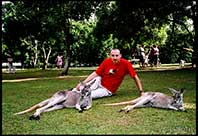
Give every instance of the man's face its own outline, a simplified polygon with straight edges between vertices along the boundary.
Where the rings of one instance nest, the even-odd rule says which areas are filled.
[[[115,62],[115,64],[119,63],[121,56],[120,51],[116,49],[114,50],[112,50],[110,54],[110,56],[114,64]]]

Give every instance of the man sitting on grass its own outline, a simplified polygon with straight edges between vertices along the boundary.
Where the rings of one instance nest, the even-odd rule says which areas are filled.
[[[110,57],[104,60],[97,69],[86,78],[83,82],[86,83],[90,82],[95,79],[96,79],[96,81],[91,87],[92,91],[91,95],[93,99],[98,98],[109,96],[111,96],[116,93],[116,92],[123,80],[126,74],[127,75],[128,74],[134,79],[141,96],[142,91],[142,87],[141,82],[132,65],[128,60],[124,59],[121,54],[119,49],[112,49],[110,53]],[[79,90],[80,83],[75,87]]]

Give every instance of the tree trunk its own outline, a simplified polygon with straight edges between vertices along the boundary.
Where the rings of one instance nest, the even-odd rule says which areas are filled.
[[[64,75],[68,75],[69,65],[70,67],[71,54],[70,56],[71,53],[70,52],[72,51],[68,50],[67,51],[66,55],[65,64],[63,70],[61,74]]]
[[[71,56],[72,48],[71,47],[73,43],[73,35],[72,34],[68,34],[66,37],[66,42],[65,42],[67,47],[66,52],[65,64],[62,72],[61,75],[68,75],[68,73],[71,61]]]
[[[43,52],[43,67],[42,68],[43,70],[47,69],[49,57],[51,53],[51,48],[50,46],[47,54],[46,55],[46,50],[43,46],[42,48]]]
[[[34,68],[37,63],[38,59],[38,52],[37,45],[35,45],[35,50],[33,62],[33,64]]]
[[[192,19],[193,19],[193,23],[195,32],[195,36],[193,45],[192,60],[192,66],[194,69],[195,67],[197,71],[198,69],[197,67],[198,63],[198,3],[196,3],[192,8],[193,12],[194,10],[193,14],[194,12]]]

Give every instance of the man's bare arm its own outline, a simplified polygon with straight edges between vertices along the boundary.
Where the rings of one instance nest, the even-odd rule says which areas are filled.
[[[141,95],[143,91],[141,82],[138,76],[136,75],[134,78],[135,81],[138,89],[140,93],[140,95]]]
[[[82,82],[87,83],[99,75],[94,71],[94,72],[89,75],[89,76]]]
[[[82,82],[87,83],[99,75],[94,71],[94,72],[89,75],[89,76]],[[79,83],[76,87],[78,91],[79,89],[80,84]]]

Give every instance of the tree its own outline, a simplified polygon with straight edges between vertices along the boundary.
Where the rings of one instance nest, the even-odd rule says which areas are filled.
[[[95,33],[96,36],[101,39],[106,37],[110,34],[122,41],[127,41],[130,45],[133,36],[135,40],[134,46],[143,42],[140,38],[142,38],[142,33],[145,33],[144,25],[148,25],[150,29],[151,28],[161,28],[164,24],[168,24],[172,23],[172,44],[177,44],[175,37],[174,30],[176,26],[173,24],[178,24],[182,25],[187,29],[185,22],[187,17],[187,19],[192,19],[194,24],[194,34],[187,30],[189,35],[193,37],[194,41],[193,47],[195,51],[194,55],[197,59],[196,51],[197,52],[197,24],[197,1],[192,0],[188,1],[169,0],[161,1],[148,1],[144,0],[136,1],[123,0],[121,1],[111,2],[109,1],[105,2],[101,5],[100,9],[97,13],[98,18],[98,22],[96,26]],[[146,34],[150,39],[154,38],[154,35]],[[170,20],[170,15],[172,17]]]
[[[57,5],[60,6],[61,11],[57,13],[59,13],[59,21],[63,27],[60,27],[61,32],[62,31],[65,38],[66,52],[65,63],[64,68],[62,72],[62,75],[67,75],[68,73],[69,68],[71,59],[72,46],[74,42],[74,38],[71,31],[72,27],[72,23],[71,21],[72,19],[77,21],[79,20],[83,20],[87,19],[88,20],[92,12],[94,12],[95,9],[99,3],[95,1],[71,1],[67,2],[63,2]]]
[[[34,48],[40,50],[39,54],[40,53],[44,53],[42,54],[43,62],[43,68],[44,70],[47,66],[50,54],[53,48],[52,47],[54,44],[59,45],[61,44],[56,44],[56,41],[61,41],[65,46],[66,53],[64,70],[63,70],[62,74],[67,75],[69,67],[71,58],[71,54],[73,42],[73,36],[71,33],[71,20],[83,20],[87,19],[88,20],[91,14],[95,9],[99,2],[93,1],[37,1],[39,0],[34,1],[23,0],[14,2],[15,11],[16,13],[13,20],[7,28],[9,29],[4,35],[5,35],[4,41],[9,45],[13,47],[12,43],[8,43],[13,41],[14,45],[16,45],[16,41],[20,42],[16,46],[21,47],[22,43],[27,37],[32,38],[35,38],[30,40],[38,41]],[[6,35],[9,35],[9,39],[6,41]],[[30,46],[30,44],[24,44],[22,45]],[[13,30],[9,28],[15,27]],[[55,35],[59,35],[61,39]],[[21,53],[24,57],[26,55]],[[10,16],[8,19],[12,19]],[[26,48],[21,48],[22,50]],[[53,42],[51,42],[52,40],[53,38]],[[23,51],[26,52],[28,51]]]

